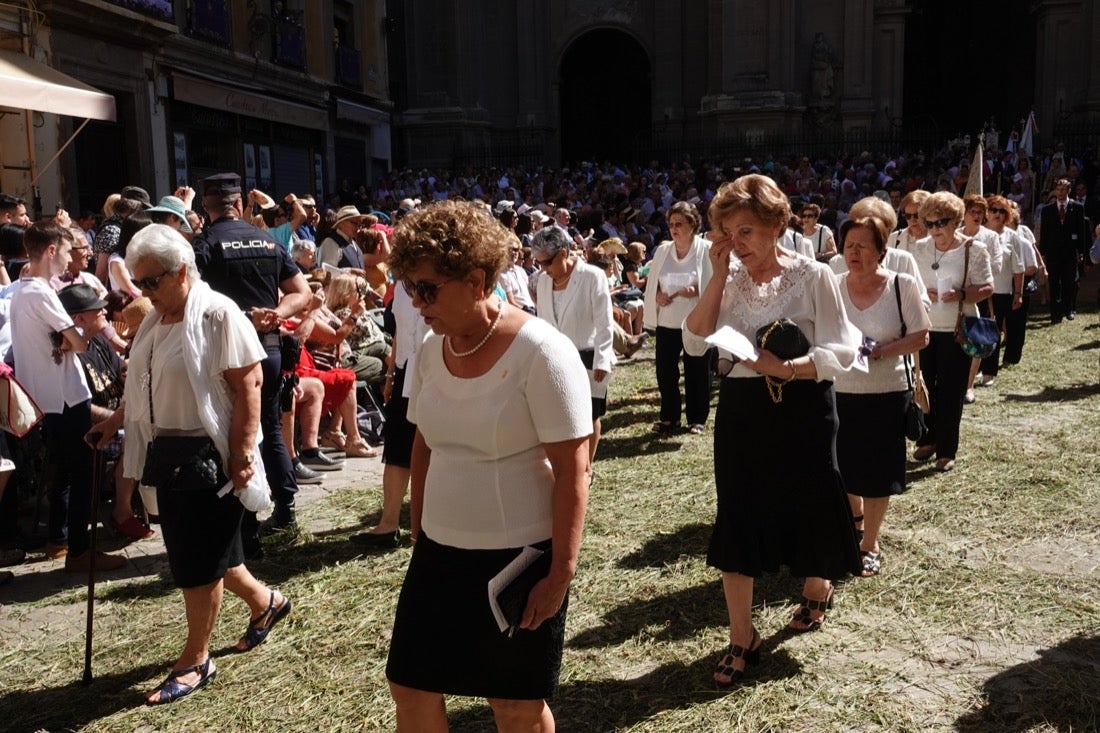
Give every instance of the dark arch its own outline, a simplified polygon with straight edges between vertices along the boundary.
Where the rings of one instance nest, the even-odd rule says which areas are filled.
[[[630,161],[635,157],[649,139],[651,132],[651,69],[648,55],[636,40],[623,31],[605,28],[590,31],[576,39],[564,53],[560,67],[559,87],[562,159],[568,164],[584,160]]]

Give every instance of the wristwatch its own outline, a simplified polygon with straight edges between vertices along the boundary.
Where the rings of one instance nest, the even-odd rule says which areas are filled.
[[[255,458],[253,453],[242,454],[230,453],[229,458],[230,461],[236,461],[242,463],[246,466],[251,466],[254,462]]]

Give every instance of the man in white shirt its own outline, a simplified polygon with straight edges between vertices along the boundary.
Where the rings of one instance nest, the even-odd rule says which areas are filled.
[[[65,271],[71,259],[72,233],[48,220],[31,225],[24,234],[24,243],[29,259],[27,275],[20,280],[11,302],[11,334],[16,376],[44,413],[47,447],[47,463],[56,469],[50,487],[49,541],[46,547],[47,555],[54,558],[65,556],[65,570],[70,573],[117,569],[126,563],[124,557],[97,552],[93,558],[90,548],[89,520],[94,516],[91,505],[92,450],[83,440],[91,426],[90,393],[77,353],[84,351],[85,343],[50,283],[50,279]]]

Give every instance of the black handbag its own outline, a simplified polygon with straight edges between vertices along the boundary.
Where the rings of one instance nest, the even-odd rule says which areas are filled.
[[[148,443],[141,483],[147,486],[182,491],[199,491],[215,489],[225,482],[221,472],[221,458],[211,438],[207,436],[158,436]]]
[[[766,349],[780,359],[785,360],[797,358],[808,353],[810,349],[810,344],[804,333],[792,320],[784,318],[760,328],[756,334],[756,343],[758,348]]]
[[[906,406],[904,427],[906,437],[914,442],[918,442],[926,436],[928,431],[925,421],[923,411],[914,398],[914,383],[909,355],[905,354],[904,363],[908,387],[909,398]],[[900,278],[895,274],[894,286],[899,318],[901,322],[901,337],[904,338],[907,332],[907,326],[902,311],[900,293]]]
[[[994,319],[977,316],[968,316],[963,314],[963,300],[960,298],[955,331],[955,338],[966,355],[972,358],[984,359],[992,354],[996,350],[999,340],[999,330]],[[968,274],[970,249],[972,240],[968,240],[965,245],[963,286],[965,290]]]
[[[792,320],[784,318],[760,328],[755,335],[758,348],[768,350],[778,358],[787,361],[807,354],[810,349],[810,344],[804,333]],[[784,385],[794,379],[794,374],[785,381],[768,375],[764,377],[766,386],[773,403],[778,404],[782,402],[782,393]]]

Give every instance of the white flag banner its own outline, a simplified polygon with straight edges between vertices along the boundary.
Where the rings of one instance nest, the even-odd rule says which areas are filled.
[[[983,196],[984,161],[983,160],[982,144],[980,142],[977,147],[971,164],[969,177],[963,195],[975,194],[979,196]]]

